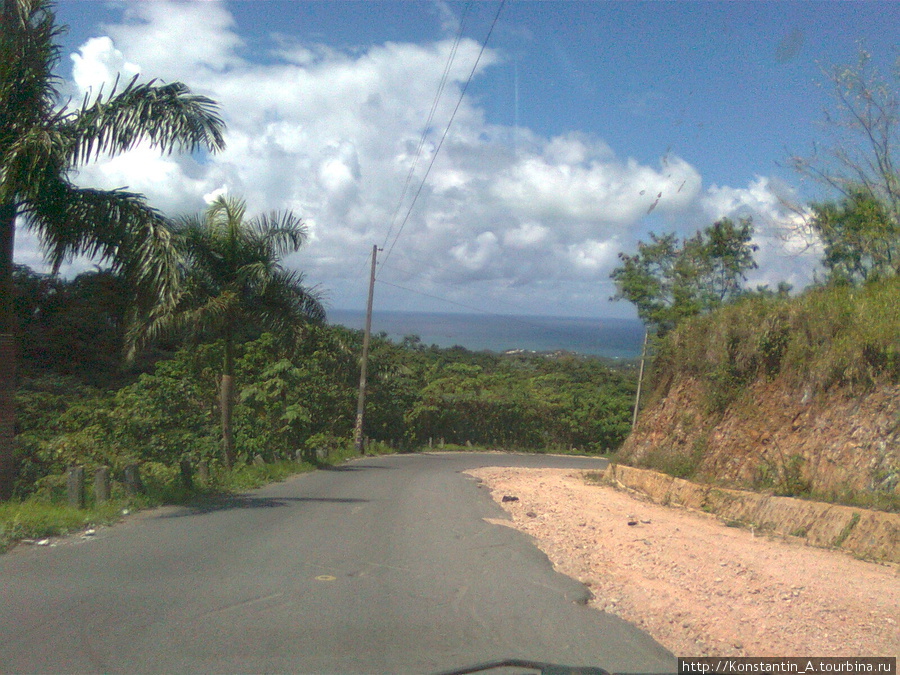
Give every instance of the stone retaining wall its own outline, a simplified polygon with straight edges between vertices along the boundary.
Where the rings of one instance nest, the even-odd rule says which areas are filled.
[[[900,563],[900,515],[864,509],[697,484],[654,471],[611,464],[604,474],[604,482],[644,494],[652,501],[659,504],[680,506],[714,514],[724,520],[755,528],[757,531],[801,538],[813,546],[839,549],[862,558],[887,562]]]

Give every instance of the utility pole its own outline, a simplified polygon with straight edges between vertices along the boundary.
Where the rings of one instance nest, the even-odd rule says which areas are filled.
[[[376,261],[378,249],[377,245],[373,245],[370,280],[368,295],[367,310],[360,369],[360,380],[356,420],[354,437],[355,447],[358,454],[364,454],[364,439],[363,434],[364,412],[366,391],[367,364],[370,339],[376,269]]]
[[[633,414],[632,427],[633,429],[636,425],[640,402],[642,384],[648,339],[649,331],[645,330],[645,334],[643,342],[639,374],[638,380],[636,397]]]

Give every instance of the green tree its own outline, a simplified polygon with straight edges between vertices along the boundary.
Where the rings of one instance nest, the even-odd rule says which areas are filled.
[[[137,381],[117,391],[114,395],[108,444],[115,446],[120,459],[111,465],[124,463],[138,459],[175,465],[179,459],[209,460],[218,453],[217,415],[215,396],[210,394],[216,387],[218,365],[221,361],[221,350],[212,345],[202,345],[195,349],[184,348],[177,351],[171,358],[158,362],[151,373],[142,374]]]
[[[13,243],[17,218],[38,233],[54,268],[70,256],[79,254],[108,259],[135,284],[165,286],[171,261],[164,218],[139,195],[122,190],[109,191],[77,187],[70,179],[72,170],[104,153],[121,153],[145,141],[165,152],[206,148],[213,151],[223,148],[223,125],[213,101],[192,94],[184,84],[138,84],[135,78],[121,89],[86,97],[79,108],[59,104],[57,67],[60,53],[56,40],[65,28],[56,25],[52,4],[47,0],[0,0],[0,499],[11,495],[15,471],[13,457],[15,362],[13,287]]]
[[[339,344],[338,329],[316,325],[302,343],[288,353],[272,334],[264,334],[257,340],[243,345],[243,355],[236,361],[237,377],[244,383],[235,412],[235,433],[238,444],[247,455],[260,454],[267,459],[293,458],[298,450],[313,450],[305,444],[312,435],[347,436],[351,433],[357,393],[358,371],[355,383],[352,376],[356,363],[352,355],[344,353]],[[316,457],[312,452],[306,458],[314,461]]]
[[[131,294],[122,277],[108,270],[96,270],[85,272],[70,280],[47,274],[38,274],[24,266],[16,265],[14,273],[15,301],[19,346],[18,363],[21,374],[27,376],[52,372],[61,375],[74,375],[94,385],[113,382],[125,374],[119,369],[127,316],[131,308]]]
[[[811,205],[812,214],[811,226],[824,245],[823,263],[829,272],[830,281],[837,283],[860,283],[896,275],[900,270],[900,226],[892,217],[885,203],[873,196],[867,188],[861,187],[839,202],[829,202]]]
[[[235,344],[247,334],[248,327],[269,332],[288,342],[296,342],[305,323],[325,321],[325,313],[316,290],[304,287],[302,274],[285,269],[280,262],[283,257],[300,249],[306,238],[306,229],[301,220],[289,212],[274,212],[245,221],[245,202],[234,197],[219,196],[202,215],[181,219],[173,228],[174,243],[183,258],[180,287],[172,304],[164,303],[149,318],[129,333],[131,353],[149,340],[169,332],[184,330],[197,341],[222,340],[224,350],[220,384],[220,404],[223,455],[226,466],[232,466],[235,454],[232,423],[234,400]]]
[[[757,267],[752,254],[758,249],[751,241],[753,232],[752,221],[748,218],[736,223],[724,218],[682,242],[674,233],[661,236],[651,233],[649,243],[638,242],[638,252],[634,255],[620,253],[619,257],[623,264],[610,274],[618,289],[612,300],[625,299],[634,304],[642,321],[661,335],[669,331],[685,318],[708,311],[741,294],[746,271]]]
[[[739,296],[743,290],[743,283],[746,279],[745,272],[757,267],[753,255],[758,247],[751,243],[753,233],[752,222],[749,218],[741,219],[737,224],[727,218],[723,218],[696,236],[703,273],[702,285],[707,298],[707,306],[712,307]]]

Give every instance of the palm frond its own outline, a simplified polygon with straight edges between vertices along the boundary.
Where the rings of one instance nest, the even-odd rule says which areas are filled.
[[[126,363],[132,363],[139,352],[149,344],[163,337],[175,333],[182,316],[171,310],[171,306],[151,308],[148,312],[139,312],[134,307],[127,317],[127,327],[124,339],[124,358]],[[175,305],[180,297],[176,298]]]
[[[199,340],[200,335],[226,337],[265,329],[290,342],[298,336],[299,326],[324,322],[326,318],[319,289],[305,287],[303,274],[283,269],[279,251],[295,250],[303,240],[304,229],[299,219],[289,214],[271,216],[246,222],[244,200],[222,195],[201,216],[181,218],[174,223],[172,233],[174,244],[181,254],[181,276],[177,302],[147,317],[131,342],[135,344],[175,330],[187,331]]]
[[[127,360],[132,360],[140,350],[150,343],[161,338],[179,334],[191,337],[196,342],[206,335],[217,337],[239,312],[239,299],[231,290],[215,296],[206,296],[188,285],[177,296],[174,306],[159,306],[146,314],[133,316],[125,339]]]
[[[268,247],[276,257],[281,257],[297,251],[304,245],[307,239],[308,231],[302,219],[290,212],[273,212],[255,217],[250,223],[249,227],[256,237]]]
[[[47,2],[23,0],[5,0],[0,6],[0,199],[5,203],[14,202],[19,192],[28,185],[35,171],[47,164],[52,158],[55,165],[62,165],[58,159],[65,156],[65,144],[47,130],[58,119],[54,107],[58,95],[56,87],[59,81],[52,72],[59,59],[59,50],[53,40],[61,31],[54,26],[52,13]]]
[[[216,265],[221,257],[218,253],[214,235],[207,226],[204,218],[197,216],[181,217],[173,223],[173,233],[177,246],[184,256],[186,265],[192,269],[201,270],[208,270]]]
[[[202,302],[184,311],[181,321],[182,325],[196,332],[218,332],[228,321],[230,316],[237,314],[240,300],[235,292],[227,291],[217,296],[204,298]]]
[[[163,216],[147,204],[141,195],[121,190],[102,190],[77,187],[53,173],[43,175],[38,188],[42,199],[23,202],[22,213],[32,227],[36,226],[50,263],[55,267],[77,255],[103,258],[112,256],[132,240],[136,229],[151,224],[157,227],[165,226]]]
[[[41,198],[23,203],[23,214],[27,224],[36,228],[48,260],[54,269],[78,254],[110,261],[114,270],[124,275],[132,288],[140,290],[135,299],[138,306],[145,309],[154,303],[171,304],[177,285],[179,254],[173,244],[167,221],[160,212],[147,205],[142,196],[122,190],[108,191],[76,187],[51,174],[41,183]]]
[[[10,203],[41,199],[40,187],[43,175],[60,175],[66,162],[67,146],[65,139],[52,128],[36,125],[25,130],[0,148],[0,203]]]
[[[299,272],[280,269],[274,272],[260,296],[260,306],[270,313],[274,310],[292,323],[323,323],[326,319],[326,313],[322,302],[323,298],[321,290],[317,287],[307,287],[304,283],[305,279],[303,274]]]
[[[58,95],[56,87],[60,79],[52,73],[60,59],[60,49],[54,40],[66,30],[56,25],[51,3],[46,0],[4,0],[0,5],[0,129],[7,131],[13,129],[9,124],[11,118],[22,120],[23,116],[39,117],[52,110]]]
[[[246,205],[244,201],[231,195],[218,195],[205,212],[205,218],[210,230],[221,230],[230,234],[234,231],[241,228],[246,212]]]
[[[253,259],[240,267],[236,272],[234,283],[238,286],[245,289],[245,292],[249,294],[255,294],[266,287],[271,281],[273,276],[281,269],[278,263],[270,259]]]
[[[105,152],[117,153],[130,150],[141,141],[147,140],[153,146],[168,154],[177,149],[191,151],[204,148],[214,152],[224,149],[224,123],[218,112],[218,105],[207,97],[193,94],[183,83],[158,84],[154,81],[138,84],[136,75],[121,91],[117,91],[118,80],[107,97],[101,92],[91,101],[86,97],[81,109],[66,116],[61,125],[73,141],[71,159],[73,164],[87,162]]]

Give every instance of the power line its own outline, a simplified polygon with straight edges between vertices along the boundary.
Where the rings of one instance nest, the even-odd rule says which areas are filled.
[[[351,276],[356,279],[361,278],[366,271],[368,265],[371,258],[371,252],[364,257],[362,256],[355,256],[357,260],[361,260],[362,261],[358,266],[354,268],[354,272]]]
[[[567,332],[563,329],[554,327],[530,322],[520,317],[513,315],[490,312],[480,308],[455,301],[439,296],[412,289],[380,279],[376,279],[377,283],[389,286],[418,295],[460,307],[481,314],[488,316],[498,316],[513,322],[534,328],[538,328],[544,330],[555,330],[561,334]]]
[[[404,254],[410,260],[430,265],[432,268],[436,268],[452,272],[453,268],[443,265],[438,262],[428,262],[417,259],[415,257]],[[505,300],[495,300],[495,302],[520,311],[526,314],[530,312],[530,308]],[[392,263],[390,266],[381,264],[381,269],[393,270],[398,271],[413,277],[417,276],[417,273]],[[453,302],[443,298],[428,296],[447,302]],[[417,293],[417,291],[403,288],[412,292]],[[379,277],[379,281],[388,284],[384,281]],[[484,310],[475,310],[479,312]]]
[[[506,0],[501,0],[499,4],[498,9],[467,79],[461,91],[460,96],[453,111],[443,134],[432,156],[426,171],[394,239],[382,261],[382,266],[389,259],[394,248],[407,223],[413,209],[424,187],[426,181],[447,136],[480,61],[499,18]]]
[[[415,290],[378,278],[376,279],[377,283],[389,286],[418,295],[450,304],[474,311],[478,313],[488,314],[489,313],[479,308],[461,303],[442,297]]]
[[[457,34],[449,55],[427,119],[424,126],[419,140],[414,159],[411,165],[403,188],[395,210],[391,218],[391,223],[382,248],[387,244],[396,224],[396,220],[402,206],[426,141],[433,119],[447,82],[464,30],[466,17],[472,3],[467,3],[464,9]]]

